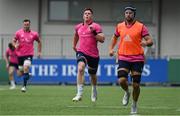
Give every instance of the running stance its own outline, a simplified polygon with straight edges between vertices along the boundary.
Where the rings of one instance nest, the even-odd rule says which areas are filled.
[[[122,102],[124,106],[128,105],[130,94],[131,93],[128,87],[128,74],[130,74],[132,81],[132,85],[133,89],[132,94],[132,99],[131,114],[136,114],[137,112],[137,102],[139,97],[140,91],[141,74],[143,69],[145,57],[144,59],[144,51],[143,47],[148,46],[148,47],[153,45],[153,42],[151,37],[149,34],[146,26],[135,19],[136,12],[136,8],[131,6],[127,6],[124,10],[125,16],[125,21],[122,22],[117,25],[109,47],[109,55],[112,56],[115,54],[114,48],[117,43],[118,39],[118,37],[120,37],[120,41],[118,49],[118,62],[119,66],[117,71],[118,73],[118,81],[120,85],[125,92]]]
[[[84,11],[83,16],[84,21],[81,23],[75,26],[75,32],[73,42],[73,48],[76,53],[77,61],[78,65],[77,82],[77,92],[76,96],[71,100],[75,101],[79,101],[82,99],[84,82],[84,75],[86,64],[88,67],[88,72],[90,76],[92,86],[91,101],[94,102],[97,100],[97,91],[96,87],[97,83],[97,77],[96,73],[98,68],[99,58],[99,53],[97,45],[99,41],[100,42],[103,43],[105,39],[104,35],[102,32],[101,26],[93,21],[92,19],[93,13],[92,9],[88,8],[87,7]],[[77,44],[79,40],[79,45],[77,48]]]

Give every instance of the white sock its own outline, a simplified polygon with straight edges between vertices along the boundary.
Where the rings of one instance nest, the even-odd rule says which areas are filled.
[[[128,89],[124,92],[128,93],[129,91],[129,89]]]
[[[11,86],[15,86],[15,84],[14,80],[12,80],[10,81],[11,85]]]
[[[136,106],[137,104],[137,102],[133,100],[132,103],[132,105]]]
[[[83,84],[78,84],[77,87],[77,95],[82,96],[83,92]]]
[[[96,89],[96,85],[92,85],[92,91],[94,92]]]

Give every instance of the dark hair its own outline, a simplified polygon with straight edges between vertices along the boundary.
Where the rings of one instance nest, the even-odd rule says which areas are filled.
[[[90,8],[86,8],[85,7],[84,12],[88,10],[93,14],[93,10]]]
[[[15,48],[13,44],[11,43],[8,44],[9,49],[14,50]]]
[[[31,23],[30,19],[24,19],[23,22],[27,22]]]

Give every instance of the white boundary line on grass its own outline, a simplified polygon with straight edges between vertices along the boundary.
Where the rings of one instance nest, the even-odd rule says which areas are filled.
[[[0,91],[13,91],[17,89],[19,88],[12,89],[12,90],[8,88],[0,88]]]
[[[168,110],[172,110],[176,108],[167,107],[163,106],[159,107],[153,107],[155,106],[152,107],[148,106],[150,107],[146,106],[139,106],[139,108],[146,109],[159,109]]]
[[[176,108],[164,107],[152,107],[148,106],[150,107],[146,106],[139,106],[139,108],[144,109],[159,109],[168,110],[172,110]],[[129,107],[117,106],[95,106],[93,107],[98,108],[111,109],[122,109],[127,108]],[[91,108],[94,106],[77,106],[73,105],[75,106],[66,106],[69,108]],[[175,110],[178,111],[180,111],[180,109]]]
[[[91,108],[96,107],[94,108],[99,108],[112,109],[112,108],[115,109],[120,109],[124,107],[112,106],[66,106],[69,108]]]
[[[66,106],[69,108],[88,108],[90,106]]]

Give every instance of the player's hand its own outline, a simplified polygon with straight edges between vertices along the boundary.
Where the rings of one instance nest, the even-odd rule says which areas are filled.
[[[41,52],[38,52],[38,56],[37,56],[39,60],[41,58],[42,54]]]
[[[15,48],[18,48],[19,46],[19,42],[15,42],[17,43],[14,43]]]
[[[75,47],[73,47],[73,49],[76,53],[77,52],[77,48]]]
[[[142,47],[146,47],[147,46],[147,42],[143,40],[143,42],[142,40],[140,44]]]
[[[112,56],[110,57],[114,56],[115,52],[114,50],[110,50],[109,52],[109,56]]]
[[[9,68],[9,64],[6,64],[6,68],[8,69]]]

